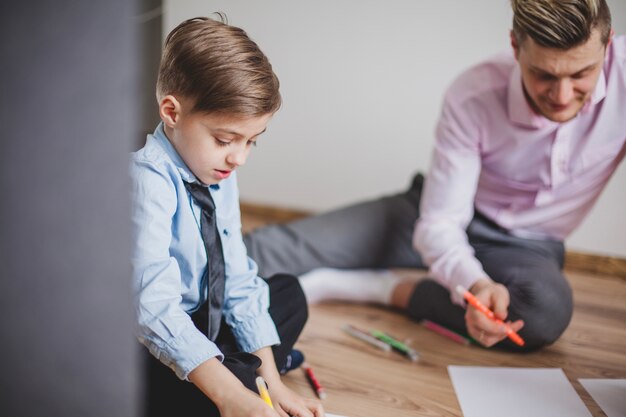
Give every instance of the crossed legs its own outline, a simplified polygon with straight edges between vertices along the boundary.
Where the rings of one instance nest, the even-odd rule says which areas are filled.
[[[268,276],[280,272],[302,275],[318,268],[339,268],[336,279],[352,279],[359,269],[426,268],[421,258],[412,246],[412,235],[415,221],[419,218],[419,200],[423,178],[418,174],[406,192],[358,204],[284,225],[271,225],[254,231],[243,237],[251,258],[258,263],[261,276]],[[468,237],[477,257],[490,277],[508,288],[511,300],[509,316],[512,320],[523,318],[525,325],[520,334],[527,341],[524,350],[533,350],[554,342],[562,333],[570,322],[573,307],[571,289],[562,272],[564,249],[562,242],[525,239],[513,236],[477,214],[467,229]],[[386,302],[404,309],[415,320],[429,319],[466,334],[463,307],[451,303],[449,291],[431,278],[416,282],[403,282],[397,279]],[[505,349],[520,350],[517,346],[506,340],[497,345]],[[363,281],[373,286],[373,279]],[[355,294],[361,290],[353,285]],[[355,300],[364,301],[355,295]],[[307,284],[302,282],[306,292]]]

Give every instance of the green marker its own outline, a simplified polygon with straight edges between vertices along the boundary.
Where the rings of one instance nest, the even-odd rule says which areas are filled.
[[[405,344],[395,339],[387,334],[377,330],[372,330],[371,335],[380,340],[390,345],[392,349],[402,354],[408,358],[412,361],[416,361],[419,359],[419,355],[416,351]]]

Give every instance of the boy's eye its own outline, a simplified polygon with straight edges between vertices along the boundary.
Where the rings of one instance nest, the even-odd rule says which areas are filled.
[[[231,143],[229,141],[225,141],[218,138],[215,138],[215,140],[219,147],[220,146],[227,146]]]
[[[248,146],[255,146],[256,148],[257,144],[256,140],[249,140],[247,143]]]

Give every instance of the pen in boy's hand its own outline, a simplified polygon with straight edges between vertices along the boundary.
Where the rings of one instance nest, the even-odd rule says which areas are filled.
[[[273,409],[274,408],[270,397],[267,388],[265,380],[260,376],[258,376],[255,381],[259,392],[260,397]]]

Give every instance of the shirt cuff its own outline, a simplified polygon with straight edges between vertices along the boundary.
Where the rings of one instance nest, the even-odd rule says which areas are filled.
[[[188,380],[188,375],[201,364],[206,361],[213,358],[223,361],[224,356],[215,343],[209,340],[207,337],[194,327],[190,327],[185,330],[174,338],[167,342],[165,346],[161,347],[148,340],[141,340],[143,344],[147,346],[151,353],[165,365],[171,368],[181,380]]]
[[[462,295],[457,293],[456,288],[459,284],[467,290],[468,290],[479,280],[488,276],[485,272],[480,262],[474,257],[461,260],[453,269],[449,277],[443,277],[435,271],[431,270],[436,279],[447,287],[451,295],[451,301],[455,304],[463,306],[465,305],[465,301]]]
[[[268,313],[253,318],[249,320],[235,323],[231,326],[234,335],[241,350],[249,353],[254,352],[264,347],[276,345],[280,344],[280,338],[274,322]]]

